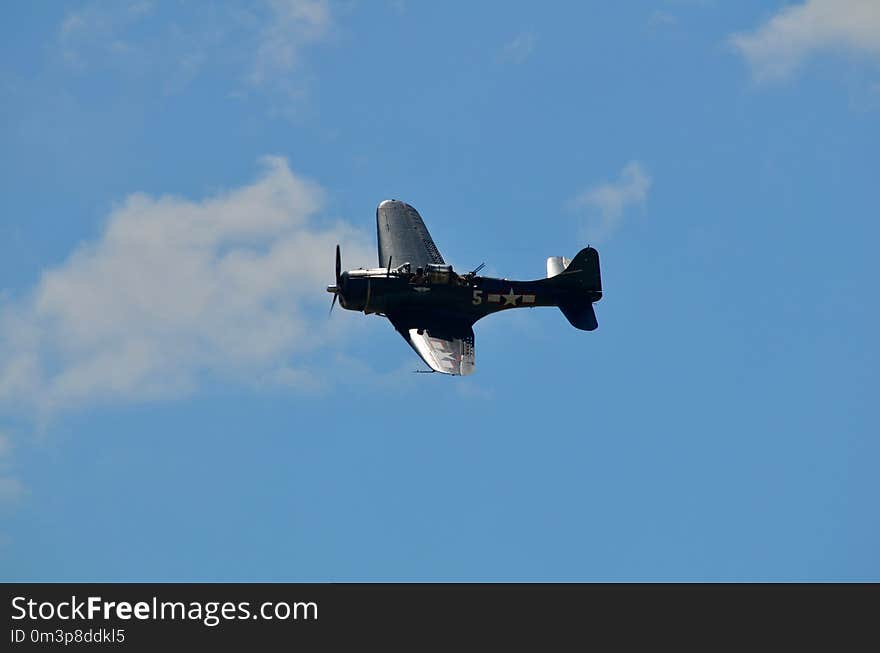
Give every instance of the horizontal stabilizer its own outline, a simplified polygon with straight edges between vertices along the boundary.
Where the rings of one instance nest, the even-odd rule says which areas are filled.
[[[570,263],[570,260],[561,256],[554,256],[548,258],[546,262],[547,274],[547,279],[561,274]]]
[[[592,302],[586,299],[560,305],[559,308],[571,324],[576,328],[583,330],[591,331],[598,328],[598,323]]]

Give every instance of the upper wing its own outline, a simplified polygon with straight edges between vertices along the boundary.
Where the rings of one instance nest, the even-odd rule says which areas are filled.
[[[392,320],[395,327],[409,344],[431,369],[437,372],[453,375],[468,375],[474,372],[474,334],[471,326],[466,324],[452,327],[419,329],[406,327]]]
[[[413,270],[419,267],[425,268],[428,263],[444,264],[444,260],[432,239],[419,213],[411,206],[404,202],[396,200],[384,200],[377,208],[377,232],[379,263],[380,267],[389,266],[389,257],[396,266],[409,262]]]

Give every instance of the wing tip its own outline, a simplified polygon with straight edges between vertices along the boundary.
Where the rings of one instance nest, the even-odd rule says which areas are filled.
[[[382,200],[377,206],[377,210],[383,209],[387,209],[396,205],[409,206],[406,202],[396,199],[395,198]]]

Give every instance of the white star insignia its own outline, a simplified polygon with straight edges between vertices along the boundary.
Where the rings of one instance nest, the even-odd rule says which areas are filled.
[[[504,300],[504,305],[511,305],[515,306],[517,300],[522,296],[520,295],[514,294],[512,287],[507,295],[500,295]]]

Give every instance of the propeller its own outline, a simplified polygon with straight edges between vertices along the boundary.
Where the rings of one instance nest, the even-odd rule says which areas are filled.
[[[342,286],[341,261],[341,256],[340,247],[337,243],[336,249],[335,266],[335,286],[327,286],[327,291],[334,294],[329,313],[331,313],[335,305]]]

